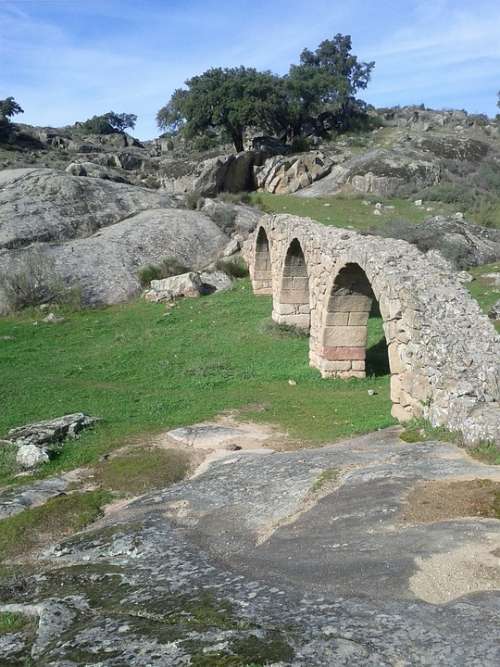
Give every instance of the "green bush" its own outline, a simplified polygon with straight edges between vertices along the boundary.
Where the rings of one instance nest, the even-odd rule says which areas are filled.
[[[312,143],[310,138],[302,136],[297,136],[292,140],[291,145],[291,149],[293,153],[307,152],[312,149]]]
[[[445,203],[454,204],[464,209],[470,209],[475,206],[477,198],[477,193],[474,188],[466,187],[462,184],[448,183],[442,183],[437,185],[426,188],[419,193],[419,197],[428,201],[437,201]]]
[[[224,272],[230,276],[234,278],[242,278],[247,277],[249,273],[247,265],[244,260],[240,257],[229,259],[221,259],[217,261],[216,266],[217,269]]]
[[[139,269],[138,276],[140,283],[142,287],[146,287],[150,284],[152,280],[159,280],[161,277],[161,271],[159,266],[151,264],[149,264]]]
[[[168,257],[161,259],[158,265],[150,264],[146,265],[139,270],[138,276],[141,286],[145,287],[149,286],[152,280],[158,280],[170,277],[188,272],[190,269],[174,257]]]

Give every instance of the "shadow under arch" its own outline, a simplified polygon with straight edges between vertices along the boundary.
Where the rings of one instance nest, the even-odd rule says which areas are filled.
[[[306,331],[310,330],[311,318],[309,279],[307,265],[301,245],[298,239],[294,238],[289,245],[285,258],[279,289],[273,307],[273,318],[277,323],[292,326]]]
[[[390,367],[387,342],[385,336],[367,350],[369,323],[371,317],[374,321],[381,316],[379,305],[367,275],[360,265],[354,262],[348,262],[338,271],[331,287],[327,302],[321,334],[321,372],[324,377],[364,377],[368,374],[373,375],[390,375]]]
[[[270,244],[265,228],[261,226],[258,231],[255,244],[255,258],[253,275],[252,280],[253,290],[256,295],[268,295],[272,294],[272,266]]]

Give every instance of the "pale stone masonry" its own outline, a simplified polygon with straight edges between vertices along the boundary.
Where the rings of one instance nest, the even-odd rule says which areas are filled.
[[[364,377],[368,319],[374,302],[378,302],[386,338],[391,376],[392,415],[400,421],[422,416],[434,423],[461,432],[467,445],[481,441],[500,441],[500,338],[490,322],[460,283],[456,274],[431,262],[413,246],[403,241],[361,235],[349,230],[323,226],[308,219],[287,215],[268,215],[263,217],[245,246],[244,253],[249,264],[254,293],[273,295],[273,319],[279,323],[295,325],[310,332],[309,363],[321,372],[323,377]]]

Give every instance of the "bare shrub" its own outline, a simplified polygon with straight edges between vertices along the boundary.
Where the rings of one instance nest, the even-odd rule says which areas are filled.
[[[241,256],[236,258],[226,259],[221,259],[217,261],[216,266],[217,270],[219,270],[234,278],[242,278],[247,277],[249,273],[247,265]]]
[[[0,274],[0,287],[5,295],[9,309],[15,311],[45,303],[56,303],[62,305],[67,305],[75,309],[81,307],[81,289],[77,286],[68,286],[56,272],[53,260],[43,254],[38,248],[27,254],[22,266],[8,273],[4,272]]]

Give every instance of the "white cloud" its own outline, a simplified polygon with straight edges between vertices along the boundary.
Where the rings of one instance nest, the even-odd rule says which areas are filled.
[[[337,32],[353,34],[354,51],[366,60],[376,60],[376,69],[365,98],[379,105],[416,102],[465,105],[494,112],[496,90],[500,87],[500,7],[488,0],[478,0],[472,8],[466,0],[410,0],[405,3],[388,0],[367,4],[361,0],[334,4],[329,0],[317,0],[313,8],[300,0],[257,0],[234,3],[213,0],[182,2],[145,3],[87,0],[83,2],[0,1],[0,58],[2,65],[0,97],[13,94],[25,109],[24,122],[60,125],[110,110],[138,113],[138,136],[149,137],[156,133],[154,118],[157,110],[186,78],[211,66],[244,64],[284,72],[306,45],[312,47]]]

